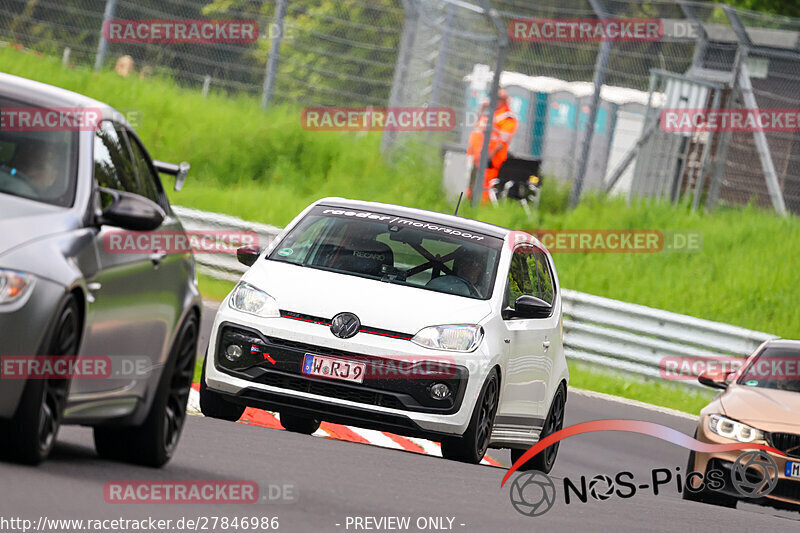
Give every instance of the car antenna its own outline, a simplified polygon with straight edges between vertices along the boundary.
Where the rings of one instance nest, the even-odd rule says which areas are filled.
[[[456,208],[455,209],[454,216],[457,216],[458,211],[463,195],[463,191],[462,191],[459,196],[459,197]]]

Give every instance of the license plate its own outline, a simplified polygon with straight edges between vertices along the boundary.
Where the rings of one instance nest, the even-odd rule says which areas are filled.
[[[367,364],[329,356],[309,354],[307,353],[304,358],[302,373],[307,375],[363,383],[366,365]]]
[[[800,462],[793,462],[787,461],[786,466],[785,474],[787,477],[796,478],[800,479]]]

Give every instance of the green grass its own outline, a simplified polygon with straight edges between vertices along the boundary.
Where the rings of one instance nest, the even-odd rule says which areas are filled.
[[[704,389],[692,390],[682,385],[620,373],[605,371],[595,366],[578,363],[570,362],[570,387],[574,387],[631,399],[696,415],[704,407],[713,399],[715,393]]]
[[[219,301],[223,300],[233,288],[235,284],[232,282],[216,279],[206,275],[198,274],[198,287],[204,298]]]
[[[173,203],[225,213],[278,226],[286,225],[304,206],[325,195],[382,201],[451,213],[454,203],[446,201],[440,191],[441,169],[435,137],[408,147],[391,165],[379,154],[380,133],[308,132],[301,127],[298,108],[275,108],[264,114],[254,98],[212,93],[204,100],[198,91],[182,89],[169,79],[124,79],[109,71],[97,74],[85,69],[66,69],[55,59],[0,47],[0,70],[85,93],[123,110],[138,110],[142,121],[137,129],[153,157],[169,161],[189,160],[193,166],[183,192],[169,193]],[[721,209],[710,215],[694,213],[683,207],[644,201],[629,205],[618,199],[588,198],[575,210],[566,210],[567,188],[546,180],[541,208],[529,217],[516,205],[480,208],[463,205],[459,214],[516,229],[584,229],[588,228],[694,230],[703,234],[703,248],[697,253],[559,253],[554,256],[562,286],[581,291],[755,329],[787,337],[800,338],[800,289],[796,267],[800,253],[800,227],[796,218],[783,219],[755,208],[732,210]],[[225,284],[202,279],[203,293],[217,299],[227,292]]]

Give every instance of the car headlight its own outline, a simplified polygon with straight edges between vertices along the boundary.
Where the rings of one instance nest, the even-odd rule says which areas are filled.
[[[0,304],[10,303],[21,298],[24,293],[32,286],[34,277],[32,275],[12,270],[0,269]]]
[[[423,328],[410,340],[421,346],[434,349],[453,351],[470,352],[474,350],[480,343],[483,337],[483,330],[481,326],[477,325],[443,325]]]
[[[721,415],[714,414],[709,417],[709,429],[720,436],[741,442],[752,442],[758,440],[765,440],[765,436],[763,432],[740,422],[731,419]]]
[[[236,310],[262,317],[279,317],[280,315],[276,300],[265,292],[246,282],[239,282],[232,292],[229,299],[229,306]]]

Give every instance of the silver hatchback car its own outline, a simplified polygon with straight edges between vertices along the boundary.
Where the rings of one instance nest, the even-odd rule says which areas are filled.
[[[184,232],[180,222],[173,214],[157,172],[175,174],[178,189],[189,166],[153,162],[132,127],[111,107],[81,95],[10,75],[0,75],[0,337],[0,447],[6,457],[29,464],[39,463],[49,455],[61,423],[93,426],[96,449],[102,457],[155,466],[164,465],[173,454],[181,434],[196,355],[202,305],[197,286],[193,254],[153,252],[117,253],[107,245],[112,233]],[[113,371],[86,380],[72,372],[17,372],[21,363],[42,363],[60,358],[74,370],[81,361],[103,359]],[[68,115],[96,115],[94,128],[58,119]]]

